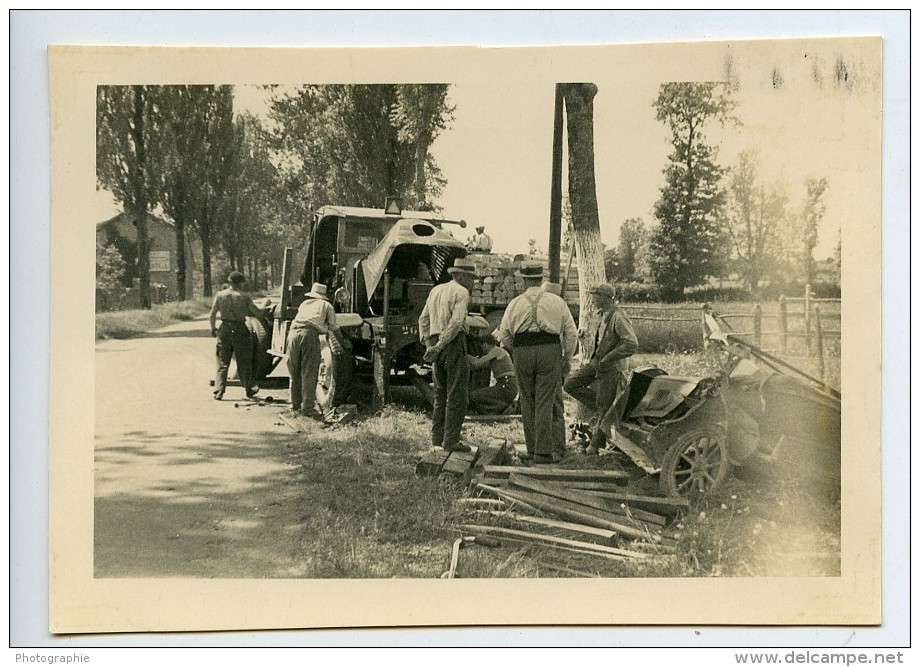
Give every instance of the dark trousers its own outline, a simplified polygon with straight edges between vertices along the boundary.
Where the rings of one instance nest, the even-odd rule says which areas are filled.
[[[312,327],[298,327],[290,329],[288,344],[288,359],[287,363],[290,377],[290,394],[292,409],[308,416],[312,413],[315,406],[316,389],[318,380],[318,374],[321,358],[321,349],[318,331]]]
[[[561,349],[558,343],[540,345],[515,347],[513,359],[520,393],[520,403],[525,440],[528,454],[550,456],[554,448],[553,412],[561,373]]]
[[[591,410],[597,412],[597,427],[606,430],[611,424],[618,425],[618,420],[611,407],[621,392],[625,389],[626,381],[626,375],[618,369],[596,375],[596,365],[591,363],[573,372],[564,384],[564,390]]]
[[[243,322],[222,322],[218,330],[216,350],[217,364],[217,370],[215,386],[215,393],[223,394],[226,387],[228,370],[231,359],[235,356],[240,381],[248,395],[252,388],[252,361],[253,343],[249,330]]]
[[[467,354],[466,336],[462,331],[445,347],[432,365],[434,400],[432,419],[432,446],[449,448],[459,444],[461,428],[467,412],[469,384],[469,365]]]
[[[487,415],[500,415],[507,410],[517,395],[517,383],[514,375],[507,375],[499,379],[494,385],[473,390],[469,396],[469,408],[472,413]]]

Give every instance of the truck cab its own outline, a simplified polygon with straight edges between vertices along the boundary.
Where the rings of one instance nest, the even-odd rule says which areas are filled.
[[[327,342],[323,341],[323,353],[317,397],[321,405],[327,408],[343,402],[355,381],[368,380],[373,382],[375,402],[388,402],[390,384],[413,384],[426,394],[427,383],[422,357],[425,349],[419,340],[417,322],[432,286],[450,280],[447,270],[455,259],[466,255],[466,246],[444,229],[446,225],[465,227],[465,222],[445,220],[433,212],[402,211],[395,215],[376,209],[333,206],[324,206],[312,216],[300,276],[292,276],[293,251],[286,252],[282,298],[273,323],[271,354],[280,357],[286,353],[288,327],[312,282],[324,283],[332,298],[345,349],[343,354],[334,357]],[[471,317],[469,323],[473,328],[489,326],[482,318]]]

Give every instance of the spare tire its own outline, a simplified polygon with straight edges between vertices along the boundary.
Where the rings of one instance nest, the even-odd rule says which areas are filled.
[[[255,381],[261,381],[272,371],[274,358],[268,351],[270,347],[271,339],[271,334],[264,324],[258,318],[247,317],[246,321],[246,325],[250,332],[252,343],[252,365],[253,377]]]
[[[320,336],[321,358],[316,393],[316,400],[322,410],[326,411],[344,403],[348,397],[352,386],[354,371],[354,360],[351,342],[346,339],[343,343],[343,349],[338,356],[334,354],[326,336]]]

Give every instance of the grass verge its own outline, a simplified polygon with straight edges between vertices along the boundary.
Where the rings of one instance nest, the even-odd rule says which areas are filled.
[[[156,304],[149,310],[142,309],[111,312],[101,312],[96,314],[95,339],[122,339],[135,337],[173,323],[194,319],[209,311],[212,297],[199,297],[185,301]]]

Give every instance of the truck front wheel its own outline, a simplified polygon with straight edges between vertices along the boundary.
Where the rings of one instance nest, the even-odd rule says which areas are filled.
[[[326,335],[320,338],[321,344],[321,358],[316,393],[317,402],[324,411],[329,410],[345,402],[352,387],[354,371],[354,360],[351,342],[344,340],[343,349],[338,355],[333,354]]]

